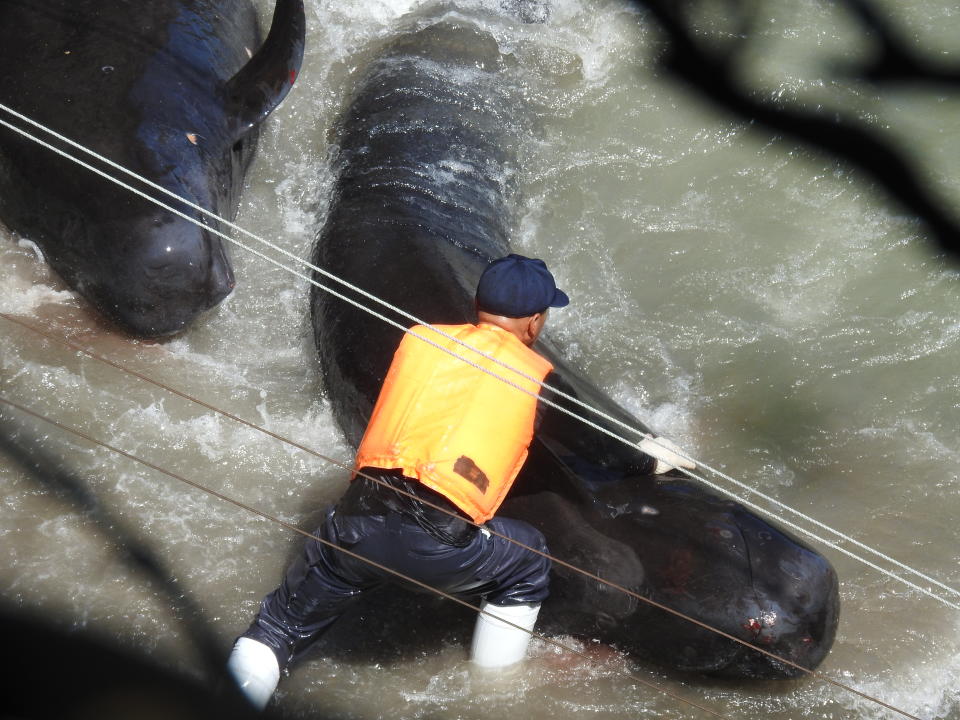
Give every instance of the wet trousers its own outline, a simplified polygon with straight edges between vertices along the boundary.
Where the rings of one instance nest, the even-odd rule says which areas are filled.
[[[549,560],[478,528],[463,548],[441,542],[405,513],[389,511],[379,515],[345,515],[333,507],[316,533],[318,537],[452,595],[464,598],[485,596],[487,601],[500,606],[542,602],[548,595]],[[396,576],[313,539],[307,539],[301,556],[292,564],[278,588],[265,597],[255,619],[244,635],[271,647],[281,668],[325,631],[365,591],[390,582],[401,582]],[[543,552],[548,551],[542,534],[524,521],[495,517],[485,525],[492,530]]]

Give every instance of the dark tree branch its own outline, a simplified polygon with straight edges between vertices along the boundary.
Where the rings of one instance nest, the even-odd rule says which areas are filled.
[[[206,667],[210,680],[217,681],[222,677],[226,663],[226,654],[220,647],[212,628],[209,624],[202,609],[180,585],[162,559],[157,555],[120,521],[109,512],[83,480],[45,449],[43,440],[29,434],[5,412],[0,417],[0,459],[7,459],[22,468],[30,479],[46,491],[58,497],[91,522],[93,526],[112,542],[116,551],[129,567],[138,571],[151,581],[166,597],[176,617],[183,622]],[[224,683],[225,688],[232,693],[236,690],[232,683]]]
[[[729,70],[729,55],[721,57],[707,49],[708,42],[698,38],[686,21],[683,11],[685,3],[674,0],[639,0],[652,14],[664,33],[666,48],[661,60],[663,67],[708,99],[746,120],[755,122],[778,134],[783,133],[855,166],[875,180],[908,211],[922,221],[942,249],[960,257],[960,226],[957,221],[920,181],[912,164],[877,133],[858,121],[840,116],[829,118],[820,113],[808,111],[798,106],[785,106],[757,99],[758,94],[743,91]],[[864,0],[846,0],[870,28],[882,35],[885,56],[890,63],[911,55],[895,39],[885,24],[876,19],[872,9]],[[932,78],[931,70],[913,62],[909,72],[925,73],[924,77]]]
[[[868,33],[876,37],[880,47],[877,58],[857,69],[847,67],[846,74],[875,83],[895,83],[960,85],[960,69],[941,66],[927,61],[912,49],[890,22],[879,14],[874,6],[865,0],[844,0],[849,9],[858,17]]]

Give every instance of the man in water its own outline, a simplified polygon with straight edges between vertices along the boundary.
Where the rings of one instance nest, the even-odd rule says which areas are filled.
[[[473,636],[470,660],[483,667],[506,667],[522,659],[548,586],[549,559],[543,534],[524,521],[494,516],[525,461],[535,427],[540,385],[553,366],[532,349],[544,326],[549,308],[566,306],[570,301],[541,260],[511,254],[492,262],[482,274],[476,292],[477,323],[451,326],[413,326],[398,346],[357,454],[355,479],[316,533],[318,537],[427,585],[457,596],[484,598]],[[265,598],[253,623],[235,644],[228,666],[235,680],[254,705],[263,709],[277,685],[281,668],[329,627],[362,592],[398,578],[384,570],[311,539],[278,588]],[[667,452],[675,466],[685,461]],[[544,553],[531,552],[511,539]]]

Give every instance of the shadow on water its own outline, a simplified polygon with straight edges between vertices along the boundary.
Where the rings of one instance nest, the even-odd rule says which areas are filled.
[[[0,607],[0,629],[15,662],[4,670],[5,687],[3,717],[24,720],[92,720],[102,718],[167,718],[174,720],[271,717],[254,711],[225,682],[212,685],[146,660],[142,653],[125,651],[88,632],[66,631],[46,621],[25,615],[20,608]]]
[[[26,477],[90,522],[98,532],[110,539],[124,563],[135,570],[166,597],[174,613],[186,627],[202,663],[203,679],[172,670],[87,631],[68,630],[28,614],[11,603],[0,604],[0,628],[9,652],[4,674],[4,685],[17,692],[5,692],[2,716],[24,719],[86,720],[96,718],[235,718],[270,717],[253,711],[223,674],[227,656],[200,608],[175,579],[163,561],[101,503],[91,489],[37,438],[11,418],[12,413],[6,407],[0,417],[0,458],[24,469]]]

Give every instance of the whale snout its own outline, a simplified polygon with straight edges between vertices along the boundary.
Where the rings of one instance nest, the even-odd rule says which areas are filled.
[[[748,549],[752,590],[750,607],[744,608],[744,617],[740,618],[745,640],[806,669],[815,669],[830,650],[835,636],[839,615],[839,592],[837,576],[831,564],[821,555],[771,526],[762,527],[752,518],[739,517],[739,524]],[[742,659],[743,667],[750,667],[750,673],[760,677],[775,675],[791,677],[803,674],[802,669],[756,653],[747,653]]]
[[[216,306],[231,293],[236,283],[232,267],[222,241],[207,230],[185,220],[177,218],[138,223],[119,247],[126,247],[129,252],[119,253],[111,267],[106,265],[98,269],[100,277],[89,284],[91,299],[99,306],[126,332],[138,337],[161,338],[179,333],[200,315]]]

